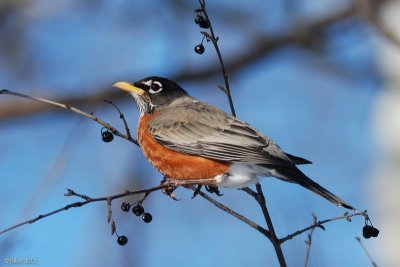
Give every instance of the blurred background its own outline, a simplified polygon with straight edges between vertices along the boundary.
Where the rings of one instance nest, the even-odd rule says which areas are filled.
[[[307,175],[361,210],[367,209],[375,226],[381,230],[379,237],[363,241],[376,263],[383,266],[400,266],[400,222],[400,89],[400,49],[395,43],[400,31],[400,1],[347,0],[209,1],[207,6],[230,77],[232,93],[238,117],[252,125],[274,140],[287,152],[311,160],[314,164],[300,167]],[[203,38],[194,20],[197,1],[168,0],[132,1],[69,0],[65,1],[37,0],[1,0],[0,5],[0,88],[60,101],[91,112],[123,131],[123,125],[115,109],[102,100],[111,100],[123,110],[134,134],[139,116],[133,100],[111,85],[121,80],[135,81],[151,75],[164,76],[175,80],[195,97],[229,111],[227,97],[216,87],[224,83],[212,44],[204,42],[206,52],[202,55],[195,54],[194,48]],[[5,264],[4,259],[34,257],[38,266],[278,266],[273,246],[262,235],[199,197],[190,200],[192,191],[181,189],[175,191],[180,201],[174,201],[157,191],[144,202],[144,208],[154,216],[149,225],[131,213],[123,213],[119,208],[123,201],[135,202],[136,196],[113,201],[113,212],[119,234],[128,236],[129,243],[121,248],[110,234],[105,203],[96,203],[67,211],[0,235],[0,265]],[[94,198],[157,185],[162,177],[150,165],[136,146],[118,137],[111,143],[102,142],[100,134],[101,126],[85,118],[58,108],[7,95],[0,95],[0,230],[79,199],[63,196],[68,187]],[[346,211],[298,186],[267,178],[262,183],[276,231],[281,238],[312,223],[312,212],[320,219],[341,215]],[[354,238],[362,235],[363,218],[357,216],[352,222],[340,221],[326,225],[326,231],[315,229],[308,266],[370,266],[370,261]],[[218,200],[262,225],[264,221],[257,204],[242,191],[224,189]],[[303,266],[307,235],[303,234],[282,245],[288,266]]]

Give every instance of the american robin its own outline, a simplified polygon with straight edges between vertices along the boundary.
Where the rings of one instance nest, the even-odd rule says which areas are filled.
[[[189,181],[201,185],[241,188],[257,183],[260,177],[272,176],[285,181],[298,184],[320,195],[336,205],[355,210],[351,205],[324,188],[309,178],[295,166],[301,164],[310,164],[308,160],[283,152],[276,143],[246,123],[217,108],[192,97],[176,83],[168,79],[152,76],[133,83],[127,82],[116,82],[114,86],[127,92],[132,95],[140,112],[137,135],[143,153],[153,166],[166,177],[179,181]]]

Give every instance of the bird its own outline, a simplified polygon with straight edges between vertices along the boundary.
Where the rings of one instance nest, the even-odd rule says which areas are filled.
[[[195,184],[214,187],[237,188],[243,188],[258,183],[262,177],[274,177],[284,181],[297,184],[319,195],[338,206],[353,210],[355,208],[305,175],[296,165],[310,164],[311,162],[303,158],[286,153],[272,140],[251,126],[226,112],[191,96],[180,86],[175,82],[166,78],[155,76],[151,76],[135,82],[117,81],[113,86],[133,96],[140,114],[137,130],[137,138],[143,153],[147,159],[164,177],[178,181],[189,181]]]

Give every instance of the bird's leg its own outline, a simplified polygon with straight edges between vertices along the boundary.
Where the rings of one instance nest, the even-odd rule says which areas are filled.
[[[175,182],[169,178],[168,178],[164,176],[163,179],[160,184],[162,185],[166,185],[167,186],[163,188],[162,191],[164,194],[170,197],[174,200],[178,201],[180,199],[177,199],[175,194],[173,194],[173,191],[177,189],[177,186],[173,185],[171,185]]]
[[[199,184],[198,186],[197,184],[197,187],[194,192],[191,198],[193,199],[194,198],[198,195],[202,187],[203,186]]]

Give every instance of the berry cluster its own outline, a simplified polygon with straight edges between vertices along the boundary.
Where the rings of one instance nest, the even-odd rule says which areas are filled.
[[[107,142],[107,143],[112,141],[114,137],[112,133],[107,128],[103,127],[101,130],[102,141]]]
[[[145,212],[145,211],[142,205],[138,204],[132,207],[132,213],[137,216],[142,216],[142,220],[146,223],[150,223],[152,220],[152,215],[149,213]],[[117,243],[122,246],[126,244],[128,242],[128,238],[127,237],[122,235],[123,236],[118,236]],[[123,202],[121,205],[121,210],[125,212],[129,212],[131,208],[131,204],[127,202]]]
[[[199,25],[199,27],[206,29],[210,28],[210,21],[206,18],[204,17],[202,13],[203,13],[202,10],[197,10],[198,13],[195,18],[195,23]],[[198,54],[203,54],[205,50],[203,43],[204,39],[204,36],[201,42],[201,43],[195,46],[194,51]]]
[[[372,237],[377,237],[379,233],[379,230],[373,226],[369,218],[366,218],[365,221],[365,226],[363,228],[363,237],[367,239],[371,238]]]

